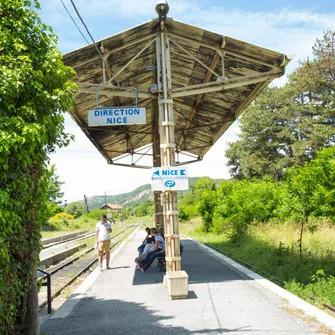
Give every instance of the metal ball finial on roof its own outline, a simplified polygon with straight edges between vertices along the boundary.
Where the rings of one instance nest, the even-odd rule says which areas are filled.
[[[158,15],[161,22],[166,20],[167,15],[169,11],[169,6],[166,0],[159,0],[156,5],[155,9]]]

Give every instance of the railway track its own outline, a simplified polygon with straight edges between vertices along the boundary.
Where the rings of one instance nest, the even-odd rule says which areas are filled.
[[[48,272],[51,276],[51,301],[62,293],[63,290],[71,284],[79,277],[96,263],[98,259],[96,250],[92,247],[83,251],[78,255],[56,266],[51,267]],[[138,225],[130,225],[117,234],[111,237],[111,251],[128,236],[130,232],[134,231]],[[39,295],[39,307],[41,311],[47,304],[47,290],[42,286]],[[45,276],[38,279],[38,283],[41,283],[47,277]]]
[[[76,236],[68,238],[60,241],[50,243],[42,247],[44,248],[41,249],[47,249],[54,246],[69,242],[82,240],[83,239],[93,236],[96,233],[87,233]]]

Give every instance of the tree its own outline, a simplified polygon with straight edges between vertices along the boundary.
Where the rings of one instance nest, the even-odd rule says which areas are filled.
[[[329,146],[335,143],[335,135],[334,131],[335,119],[335,100],[334,96],[335,92],[335,32],[329,31],[325,31],[322,39],[317,39],[313,47],[314,60],[308,59],[300,64],[299,68],[291,75],[290,81],[296,90],[297,100],[297,104],[300,108],[302,117],[305,121],[305,127],[302,128],[301,135],[305,137],[307,145],[303,149],[314,159],[317,151],[321,150],[323,146]]]
[[[334,196],[335,192],[335,147],[325,149],[319,153],[317,158],[309,163],[307,163],[302,167],[290,169],[287,180],[288,186],[288,190],[291,196],[290,207],[291,211],[295,213],[298,219],[300,218],[300,227],[299,248],[300,260],[302,263],[303,255],[303,233],[306,227],[308,220],[312,213],[319,210],[319,206],[326,205],[322,202],[328,198],[329,209],[334,213],[334,209],[332,209],[335,204]]]
[[[56,168],[54,164],[50,166],[49,173],[49,177],[48,192],[49,196],[48,209],[48,217],[54,216],[56,214],[62,211],[62,209],[60,206],[62,202],[61,200],[64,194],[65,193],[61,192],[61,187],[64,183],[59,180],[59,176],[56,173]]]
[[[215,233],[224,233],[228,234],[232,242],[239,242],[243,236],[247,233],[248,226],[255,222],[266,222],[274,216],[277,203],[279,199],[280,184],[273,181],[269,178],[265,178],[262,180],[240,180],[224,181],[216,191],[216,198],[218,203],[213,212],[213,225],[211,230]]]
[[[40,249],[40,226],[45,222],[47,215],[49,176],[47,165],[49,161],[48,156],[59,147],[66,146],[71,139],[64,131],[64,112],[72,107],[75,85],[67,80],[74,74],[73,70],[63,65],[62,56],[56,47],[56,37],[49,28],[42,23],[33,7],[40,8],[38,1],[18,0],[6,0],[0,4],[0,121],[0,265],[0,334],[39,334],[36,274],[38,257]]]
[[[334,125],[335,121],[335,100],[334,96],[335,88],[335,32],[325,32],[322,40],[317,40],[313,48],[314,54],[314,59],[301,62],[298,68],[289,78],[289,82],[283,87],[266,88],[241,118],[241,133],[240,138],[237,142],[231,143],[226,153],[231,173],[234,178],[260,178],[270,174],[276,182],[284,176],[286,169],[296,164],[301,166],[305,163],[316,157],[316,152],[335,143]]]
[[[145,200],[145,201],[134,207],[132,211],[135,215],[137,217],[142,217],[152,215],[154,211],[153,206],[153,201],[151,200]]]
[[[226,154],[229,160],[228,163],[232,176],[238,179],[247,178],[261,178],[267,175],[271,175],[274,180],[281,180],[284,168],[293,164],[292,161],[293,154],[291,145],[297,140],[296,134],[291,131],[295,126],[294,101],[294,92],[288,84],[280,88],[275,87],[271,88],[266,88],[256,101],[247,110],[241,118],[241,130],[240,139],[236,142],[230,144]]]
[[[211,190],[211,191],[215,190],[216,186],[216,181],[208,177],[201,177],[190,185],[190,191],[185,193],[181,195],[180,199],[179,210],[179,218],[182,220],[188,220],[199,215],[198,204],[202,197],[203,192],[207,190]]]
[[[215,209],[218,204],[218,201],[215,190],[210,190],[206,189],[208,190],[204,190],[202,194],[201,199],[198,205],[199,212],[202,218],[203,224],[203,230],[208,233],[211,229],[213,224],[213,214]]]
[[[75,219],[83,215],[84,214],[84,210],[82,206],[81,202],[70,202],[66,207],[64,211],[69,214],[73,215]]]

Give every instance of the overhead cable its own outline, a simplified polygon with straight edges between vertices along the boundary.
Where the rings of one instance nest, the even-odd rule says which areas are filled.
[[[103,56],[98,48],[94,39],[88,29],[77,8],[76,5],[75,5],[73,0],[70,0],[72,4],[72,5],[76,12],[78,16],[85,28],[88,34],[93,42],[94,45],[101,59],[104,61],[104,60]]]
[[[60,0],[63,6],[73,22],[77,28],[80,33],[87,43],[87,44],[91,44],[89,42],[80,29],[70,13],[67,8],[63,1],[64,0]]]

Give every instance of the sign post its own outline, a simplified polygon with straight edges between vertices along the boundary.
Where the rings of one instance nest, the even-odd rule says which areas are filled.
[[[159,111],[157,103],[157,100],[153,100],[152,104],[153,116],[154,117],[153,124],[153,136],[152,140],[153,160],[153,167],[161,167],[160,147],[159,124]],[[154,208],[155,212],[154,217],[154,224],[156,228],[162,234],[164,234],[164,223],[162,203],[162,191],[154,191]]]
[[[158,87],[158,92],[162,92],[158,94],[159,125],[160,143],[160,155],[162,168],[169,168],[176,166],[175,155],[175,147],[176,149],[174,130],[175,125],[174,122],[173,98],[167,93],[172,90],[169,38],[164,34],[164,21],[161,21],[161,30],[156,40],[157,69]],[[177,191],[172,187],[168,187],[162,190],[162,200],[164,224],[164,234],[166,242],[166,267],[168,273],[177,271],[181,271],[180,237],[178,223],[178,204]]]

